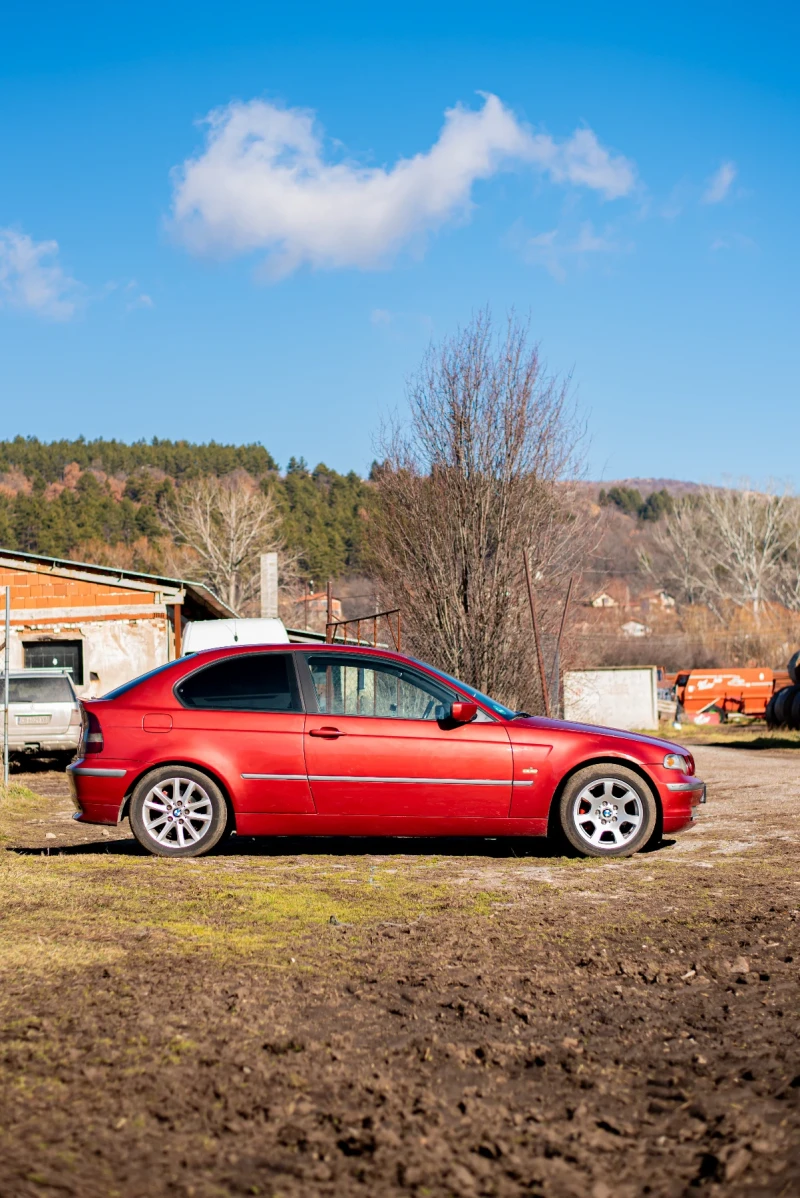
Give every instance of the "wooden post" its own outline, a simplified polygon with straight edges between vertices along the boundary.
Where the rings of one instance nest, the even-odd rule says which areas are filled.
[[[537,616],[533,591],[527,550],[523,550],[523,557],[528,596],[531,613],[540,680],[546,717],[550,717],[549,695],[545,671]]]
[[[333,620],[333,599],[332,582],[329,578],[327,581],[326,628],[326,642],[331,643],[333,639],[333,631],[331,627]]]
[[[182,605],[176,603],[172,605],[173,615],[173,628],[174,652],[176,660],[180,658],[182,651]]]

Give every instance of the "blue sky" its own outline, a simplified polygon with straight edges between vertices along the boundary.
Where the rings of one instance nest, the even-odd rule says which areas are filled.
[[[750,478],[800,484],[798,377],[798,18],[792,6],[717,4],[525,4],[281,5],[245,3],[4,4],[0,75],[0,435],[162,437],[264,442],[284,467],[291,454],[366,472],[382,415],[402,409],[404,384],[430,339],[445,335],[483,304],[527,314],[551,370],[570,374],[589,427],[589,477]]]

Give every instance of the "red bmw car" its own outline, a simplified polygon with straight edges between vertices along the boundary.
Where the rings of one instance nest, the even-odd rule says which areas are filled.
[[[209,852],[227,832],[243,835],[565,836],[575,849],[591,857],[629,856],[661,835],[689,826],[706,794],[689,753],[679,745],[642,735],[536,717],[512,710],[429,665],[397,653],[344,645],[279,646],[213,649],[169,663],[96,700],[83,702],[84,728],[77,759],[68,768],[79,821],[115,825],[127,816],[136,839],[152,854],[187,858]]]

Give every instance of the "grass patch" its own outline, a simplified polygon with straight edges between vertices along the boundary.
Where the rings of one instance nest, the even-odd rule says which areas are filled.
[[[292,859],[247,862],[212,859],[194,863],[148,859],[90,861],[63,856],[23,857],[8,853],[0,866],[0,906],[4,913],[0,943],[0,972],[20,968],[42,972],[108,961],[141,947],[183,957],[199,952],[222,958],[256,956],[285,963],[288,950],[313,950],[315,939],[337,935],[330,918],[353,930],[382,921],[408,923],[419,918],[457,910],[485,917],[497,895],[444,881],[420,880],[415,864],[406,869],[355,861],[345,870],[333,870],[325,857],[300,866]]]
[[[9,840],[14,822],[18,819],[28,817],[38,813],[48,802],[25,786],[19,783],[11,782],[7,789],[0,784],[0,843]]]
[[[749,723],[732,723],[716,725],[705,725],[683,724],[680,729],[675,729],[670,725],[660,730],[658,735],[675,742],[690,745],[695,744],[728,747],[739,747],[755,749],[800,748],[800,733],[785,729],[770,730],[763,721]]]

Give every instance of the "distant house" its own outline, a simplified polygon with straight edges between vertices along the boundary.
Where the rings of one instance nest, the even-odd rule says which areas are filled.
[[[589,604],[594,608],[610,608],[619,606],[619,602],[605,591],[596,595],[590,599]]]
[[[623,635],[627,637],[643,637],[649,635],[651,629],[644,623],[638,620],[631,619],[621,626]]]
[[[676,600],[664,590],[655,590],[646,592],[639,596],[639,601],[642,611],[647,612],[651,610],[659,610],[668,613],[674,612],[676,608]]]
[[[0,588],[10,588],[10,663],[12,668],[62,667],[69,669],[79,695],[98,696],[140,674],[180,655],[183,626],[187,620],[227,619],[237,615],[202,583],[0,549]]]

